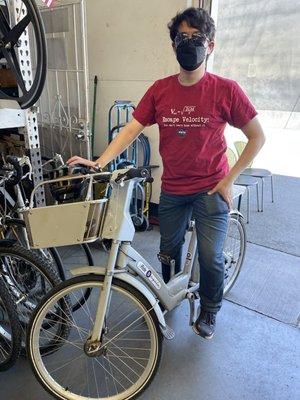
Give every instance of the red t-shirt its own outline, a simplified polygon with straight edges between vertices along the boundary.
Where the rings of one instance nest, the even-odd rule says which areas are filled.
[[[133,117],[144,126],[159,124],[160,138],[159,151],[163,161],[162,190],[172,194],[191,194],[211,189],[229,172],[229,168],[226,153],[227,146],[224,134],[225,127],[227,122],[237,128],[241,128],[258,114],[248,98],[238,84],[234,81],[206,72],[202,79],[192,86],[182,86],[178,80],[178,74],[156,81],[148,90],[133,113]]]

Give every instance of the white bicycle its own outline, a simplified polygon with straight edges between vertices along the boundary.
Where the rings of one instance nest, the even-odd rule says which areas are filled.
[[[131,245],[135,232],[129,210],[134,183],[151,178],[149,170],[143,168],[131,169],[108,173],[89,174],[81,177],[89,181],[89,189],[85,202],[33,209],[33,194],[30,208],[23,211],[32,247],[46,247],[93,241],[99,237],[113,240],[106,266],[81,266],[71,271],[75,277],[62,283],[51,291],[42,302],[33,315],[28,332],[27,353],[36,376],[45,389],[58,399],[69,400],[105,399],[120,400],[134,398],[147,388],[157,371],[161,359],[163,338],[172,339],[175,332],[166,324],[165,315],[187,298],[190,305],[190,326],[195,320],[195,301],[198,296],[199,266],[196,260],[197,241],[194,226],[190,224],[188,249],[183,269],[166,284],[157,272]],[[244,259],[246,242],[243,218],[239,212],[232,210],[224,253],[226,269],[225,276],[225,293],[231,288],[239,273]],[[95,181],[105,182],[111,187],[109,199],[91,200],[92,186]],[[74,313],[69,305],[82,298],[88,288],[91,294]],[[59,323],[64,329],[57,330]]]

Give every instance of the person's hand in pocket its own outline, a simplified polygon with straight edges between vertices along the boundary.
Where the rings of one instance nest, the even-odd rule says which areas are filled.
[[[233,204],[232,199],[232,186],[233,182],[225,177],[212,189],[208,192],[208,195],[211,195],[217,192],[221,195],[228,205],[229,209],[231,209]]]

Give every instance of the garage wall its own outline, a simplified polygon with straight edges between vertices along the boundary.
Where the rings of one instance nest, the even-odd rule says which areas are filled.
[[[90,83],[92,92],[94,75],[98,75],[99,80],[96,129],[95,150],[96,154],[100,154],[106,147],[108,134],[108,112],[110,107],[116,99],[123,100],[130,100],[137,104],[149,86],[156,80],[175,73],[179,71],[168,34],[167,24],[177,12],[189,6],[199,4],[197,0],[154,0],[150,1],[144,0],[87,0],[87,18]],[[152,155],[151,164],[162,164],[158,152],[158,126],[146,128],[145,133],[149,138],[151,143]],[[157,203],[160,190],[160,183],[161,169],[154,172],[155,183],[154,184],[152,201]]]

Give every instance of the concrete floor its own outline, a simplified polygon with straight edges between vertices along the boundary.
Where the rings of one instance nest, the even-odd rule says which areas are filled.
[[[163,356],[160,368],[152,384],[140,398],[144,400],[175,400],[179,399],[208,400],[298,400],[300,391],[300,352],[299,327],[300,292],[300,259],[297,255],[266,247],[267,243],[261,243],[263,236],[258,233],[258,244],[255,243],[255,235],[251,234],[251,244],[248,244],[247,254],[243,268],[236,284],[225,300],[217,319],[217,331],[212,341],[206,341],[196,336],[188,326],[188,304],[185,302],[168,316],[168,323],[177,332],[174,341],[165,341]],[[35,379],[25,359],[20,359],[15,367],[9,371],[0,375],[0,400],[48,400],[52,399],[40,386]],[[134,243],[135,247],[152,263],[157,265],[156,256],[159,240],[159,232],[155,230],[137,234]],[[95,255],[98,262],[103,265],[106,254],[98,251]],[[260,215],[254,212],[255,208],[253,203],[252,212],[252,225]],[[271,233],[274,219],[270,217],[267,221]],[[289,227],[285,223],[282,227],[282,236]],[[274,208],[274,217],[280,208],[278,204]],[[272,205],[266,204],[270,214]],[[254,231],[253,226],[249,226],[249,230]],[[269,229],[264,224],[263,229]],[[285,202],[281,207],[285,209]]]
[[[173,312],[169,319],[169,324],[176,330],[176,338],[172,341],[165,341],[163,357],[160,369],[153,383],[140,398],[144,400],[180,400],[185,399],[200,400],[295,400],[299,398],[300,387],[299,370],[299,333],[296,328],[272,319],[232,303],[225,301],[218,319],[218,330],[213,340],[205,341],[196,336],[188,326],[188,312],[187,303],[181,306]],[[0,398],[12,400],[47,400],[52,398],[38,384],[28,366],[27,362],[23,359],[11,370],[0,375]]]

